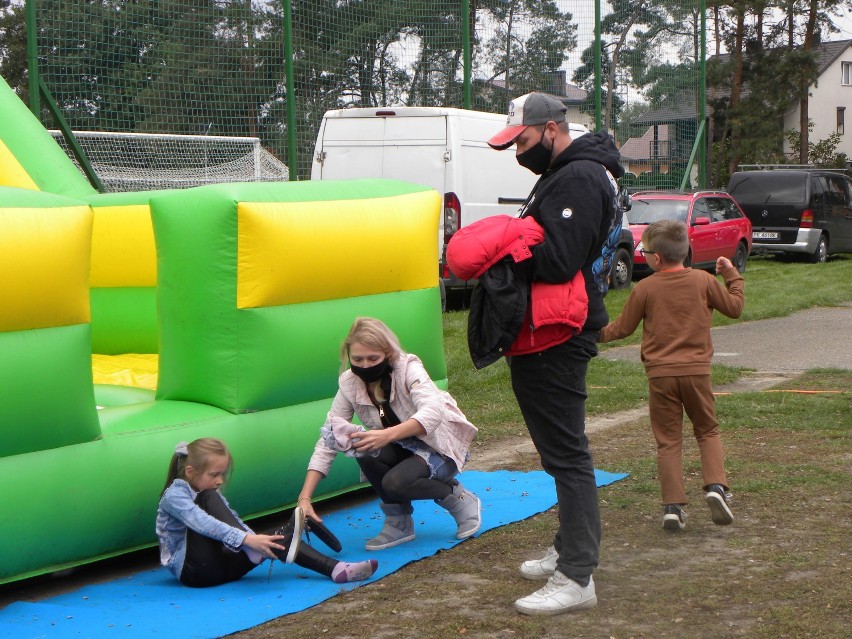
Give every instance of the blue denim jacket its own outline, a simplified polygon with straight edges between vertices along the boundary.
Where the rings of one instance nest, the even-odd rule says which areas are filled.
[[[185,480],[176,479],[164,493],[159,503],[156,524],[156,532],[159,543],[161,564],[169,569],[172,574],[179,578],[181,574],[186,554],[186,531],[190,528],[200,534],[220,541],[231,549],[238,550],[248,534],[253,534],[252,530],[242,522],[236,512],[230,510],[243,526],[244,530],[234,528],[216,519],[195,504],[197,493]],[[223,496],[226,506],[230,507]]]

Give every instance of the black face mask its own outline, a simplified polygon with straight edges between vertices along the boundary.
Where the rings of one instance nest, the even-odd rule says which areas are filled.
[[[542,136],[539,142],[534,146],[516,156],[517,163],[537,175],[541,175],[549,168],[553,149],[553,142],[549,149],[544,145],[543,140],[546,129],[542,131]]]
[[[387,373],[388,375],[392,369],[387,358],[381,362],[371,367],[360,367],[350,364],[350,367],[353,373],[363,381],[368,384],[379,380]]]

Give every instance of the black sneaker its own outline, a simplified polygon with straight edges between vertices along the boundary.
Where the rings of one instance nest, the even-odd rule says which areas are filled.
[[[681,509],[679,505],[673,504],[664,505],[663,529],[673,531],[681,530],[685,528],[685,520],[687,516],[685,512]]]
[[[320,521],[308,515],[305,521],[305,530],[309,543],[311,531],[327,546],[335,552],[340,552],[342,549],[342,545],[338,538]]]
[[[707,487],[706,499],[711,511],[711,517],[714,524],[721,525],[730,525],[734,518],[729,506],[730,499],[724,488],[721,484],[712,484]]]
[[[301,508],[296,507],[287,523],[282,527],[273,532],[274,535],[281,535],[285,538],[276,542],[288,549],[278,553],[278,559],[286,563],[294,563],[299,548],[304,527],[305,515]]]

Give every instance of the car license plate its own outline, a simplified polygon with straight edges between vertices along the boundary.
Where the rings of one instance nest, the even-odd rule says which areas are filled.
[[[758,231],[753,233],[753,239],[757,239],[776,240],[780,237],[778,232],[766,232]]]

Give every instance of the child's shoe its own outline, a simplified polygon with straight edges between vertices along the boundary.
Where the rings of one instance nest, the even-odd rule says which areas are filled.
[[[340,552],[342,549],[342,545],[338,538],[321,522],[313,517],[307,515],[305,522],[305,530],[310,542],[309,534],[312,532],[327,546],[335,552]]]
[[[277,541],[280,545],[285,546],[288,550],[277,553],[280,560],[289,564],[294,563],[297,554],[300,546],[305,518],[302,508],[296,507],[287,523],[282,527],[274,531],[273,535],[282,535],[284,539]]]
[[[686,513],[676,504],[668,504],[664,506],[663,528],[666,530],[675,531],[684,529],[685,525]]]
[[[456,483],[453,487],[450,495],[440,500],[434,500],[436,504],[446,509],[453,517],[457,525],[456,538],[461,539],[467,538],[478,532],[481,526],[481,501],[477,496],[463,487],[460,483]]]
[[[712,484],[707,487],[706,499],[711,511],[711,517],[714,524],[721,525],[730,525],[733,521],[733,515],[729,505],[730,498],[721,484]]]
[[[366,561],[352,563],[344,562],[338,562],[332,572],[331,578],[335,583],[342,584],[357,581],[361,581],[366,579],[373,575],[378,566],[378,561],[371,559]]]
[[[415,538],[413,517],[412,519],[413,508],[410,502],[402,504],[394,503],[390,504],[380,503],[380,507],[385,515],[383,527],[377,536],[367,540],[365,548],[372,551],[386,549],[410,541]]]

